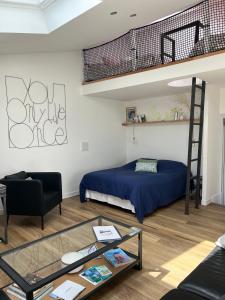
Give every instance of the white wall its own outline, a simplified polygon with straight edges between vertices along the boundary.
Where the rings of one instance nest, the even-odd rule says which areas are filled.
[[[4,56],[0,56],[0,118],[1,138],[0,157],[1,161],[0,166],[0,177],[22,170],[33,171],[58,171],[62,173],[63,183],[63,192],[64,196],[69,196],[78,192],[78,186],[81,178],[84,173],[89,171],[118,165],[126,161],[125,138],[125,130],[122,130],[121,124],[123,120],[123,108],[124,104],[110,100],[104,99],[97,99],[80,95],[80,86],[82,79],[82,73],[81,56],[80,52],[68,52],[66,53],[60,53]],[[9,148],[8,131],[8,120],[6,110],[7,102],[6,98],[5,75],[22,77],[27,84],[31,80],[41,81],[50,88],[53,82],[58,83],[64,83],[66,86],[68,144],[59,146],[52,146],[40,148],[17,149]],[[89,141],[89,152],[80,152],[80,141]]]
[[[175,124],[159,124],[127,127],[126,130],[127,152],[127,160],[130,161],[142,157],[148,157],[160,159],[168,159],[175,160],[187,163],[188,140],[189,128],[189,124],[173,123]],[[137,109],[137,114],[146,114],[147,121],[156,120],[174,119],[174,113],[172,110],[176,107],[183,110],[186,118],[189,118],[189,110],[188,105],[190,102],[190,95],[186,94],[181,94],[179,95],[151,98],[127,102],[125,106],[135,106]],[[134,129],[135,143],[133,141],[133,131]]]
[[[220,113],[220,89],[216,86],[208,84],[206,89],[205,108],[204,132],[203,145],[203,197],[202,204],[206,205],[211,202],[219,203],[221,195],[221,183],[222,149],[222,119]]]
[[[80,52],[66,52],[68,53],[33,54],[0,56],[0,124],[1,128],[0,167],[0,177],[22,170],[33,171],[58,171],[62,173],[64,197],[77,194],[80,180],[83,174],[90,171],[119,165],[125,162],[141,157],[151,157],[176,160],[187,163],[188,125],[148,125],[135,127],[136,141],[133,145],[133,127],[122,128],[121,124],[125,119],[125,106],[137,106],[137,114],[146,114],[148,120],[171,118],[171,108],[180,107],[188,114],[187,103],[190,99],[190,95],[179,95],[131,101],[126,103],[107,99],[103,99],[80,95],[80,84],[82,80],[82,66]],[[51,89],[52,83],[62,83],[66,85],[67,107],[67,122],[68,144],[38,148],[19,149],[9,148],[7,105],[5,79],[6,75],[22,77],[27,85],[30,80],[41,81]],[[222,117],[225,112],[225,89],[220,92],[220,88],[208,85],[206,95],[205,119],[203,153],[203,205],[212,201],[217,202],[220,197],[221,189],[222,134]],[[80,152],[80,141],[89,141],[89,152]]]

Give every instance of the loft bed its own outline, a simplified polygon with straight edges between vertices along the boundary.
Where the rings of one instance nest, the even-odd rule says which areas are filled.
[[[158,160],[157,173],[145,172],[135,172],[136,161],[136,160],[118,168],[97,171],[86,174],[82,179],[80,185],[80,201],[85,202],[89,199],[96,200],[102,202],[106,202],[122,208],[127,209],[135,213],[139,222],[143,222],[144,216],[153,213],[157,208],[166,206],[184,196],[186,191],[187,167],[181,162],[166,160]]]
[[[139,28],[133,29],[121,36],[109,42],[99,46],[83,50],[84,72],[84,82],[88,82],[128,73],[162,65],[170,62],[179,61],[189,58],[225,49],[225,0],[206,0],[184,11],[160,21]]]

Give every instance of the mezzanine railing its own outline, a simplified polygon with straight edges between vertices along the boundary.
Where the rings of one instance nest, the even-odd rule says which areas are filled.
[[[178,61],[207,53],[225,49],[225,0],[205,0],[197,5],[177,14],[155,23],[131,30],[123,35],[111,41],[99,46],[83,50],[84,70],[84,81],[87,82],[140,70],[174,61]]]

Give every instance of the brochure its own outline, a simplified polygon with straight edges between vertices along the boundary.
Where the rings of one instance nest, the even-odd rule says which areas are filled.
[[[51,298],[56,299],[72,300],[76,298],[85,288],[85,287],[81,285],[76,283],[69,280],[66,280],[66,281],[55,289],[50,295]]]
[[[116,240],[120,240],[121,239],[121,235],[120,234],[116,228],[115,226],[93,226],[93,229],[96,236],[97,241],[102,242],[108,242]]]

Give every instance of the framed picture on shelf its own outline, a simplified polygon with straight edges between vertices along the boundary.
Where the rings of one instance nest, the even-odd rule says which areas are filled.
[[[126,121],[127,123],[131,123],[135,121],[134,120],[136,116],[136,107],[127,107],[126,110]]]

